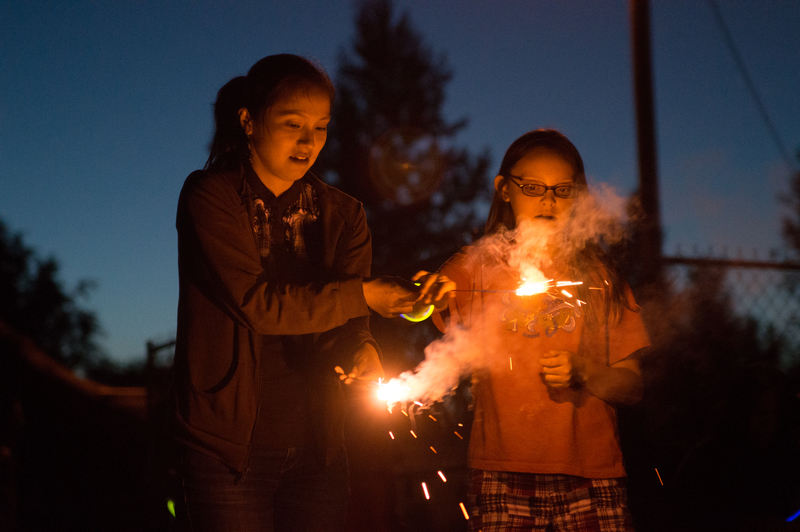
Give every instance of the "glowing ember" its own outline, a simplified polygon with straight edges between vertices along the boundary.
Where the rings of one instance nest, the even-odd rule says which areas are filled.
[[[410,430],[410,432],[414,438],[417,438],[417,436],[413,430]]]
[[[431,446],[430,448],[434,454],[438,454],[434,447]]]
[[[393,434],[391,431],[389,432],[391,439],[395,440],[393,439],[395,439]]]
[[[439,475],[443,482],[447,482],[447,480],[445,476],[442,471],[437,471],[438,475]]]
[[[516,295],[521,296],[528,296],[546,292],[549,288],[548,284],[552,283],[552,279],[548,280],[539,269],[531,266],[522,270],[521,273],[522,284],[517,288]]]
[[[573,296],[571,293],[566,290],[561,290],[561,293],[567,297],[570,298],[574,297]]]
[[[422,482],[422,486],[425,496],[425,498],[429,500],[430,498],[429,492],[428,491],[427,486],[425,482]]]
[[[525,280],[516,291],[516,296],[529,296],[547,292],[547,291],[552,280],[536,281],[531,281]]]
[[[437,421],[437,419],[432,415],[427,416],[434,421]]]
[[[454,431],[454,434],[459,438],[462,440],[465,439],[456,431]]]
[[[459,505],[466,520],[469,520],[469,515],[467,511],[463,502],[459,502]]]
[[[378,390],[377,394],[379,399],[388,403],[389,404],[395,404],[402,398],[404,394],[401,386],[399,382],[392,380],[386,383],[381,380],[378,383]]]

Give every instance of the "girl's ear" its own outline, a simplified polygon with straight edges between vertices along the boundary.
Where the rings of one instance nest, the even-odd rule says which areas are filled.
[[[504,176],[500,175],[496,175],[494,182],[494,186],[495,190],[499,193],[503,201],[509,202],[510,200],[507,190],[507,184],[504,179]]]
[[[249,112],[247,108],[240,108],[239,111],[239,120],[241,125],[244,130],[245,134],[248,136],[253,133],[253,129],[252,120]]]

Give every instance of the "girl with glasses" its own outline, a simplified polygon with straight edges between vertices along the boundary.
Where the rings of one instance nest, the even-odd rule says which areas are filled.
[[[494,361],[473,371],[474,419],[469,447],[470,485],[470,531],[532,530],[575,531],[632,531],[625,485],[625,470],[617,432],[615,405],[636,403],[641,397],[643,387],[638,358],[650,342],[630,289],[609,262],[594,238],[574,238],[589,194],[581,155],[563,134],[553,130],[536,130],[523,135],[508,148],[494,182],[495,192],[486,227],[486,237],[448,260],[437,273],[419,272],[414,279],[451,297],[446,306],[438,304],[434,320],[442,331],[473,336],[473,345],[487,353],[484,359]],[[511,290],[521,285],[529,271],[519,266],[524,263],[535,267],[549,287],[533,295],[519,295]]]

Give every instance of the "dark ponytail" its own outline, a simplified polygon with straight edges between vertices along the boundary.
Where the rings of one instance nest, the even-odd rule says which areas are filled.
[[[320,90],[329,96],[332,105],[335,95],[335,89],[325,71],[304,58],[290,54],[279,54],[265,57],[253,65],[246,76],[239,76],[232,79],[219,90],[214,107],[215,133],[211,143],[209,157],[204,168],[212,170],[233,171],[241,169],[245,164],[249,164],[248,140],[240,123],[239,112],[240,108],[247,108],[252,118],[257,121],[262,120],[265,114],[276,101],[299,90]]]
[[[204,169],[234,170],[240,167],[243,162],[249,158],[249,151],[247,147],[247,137],[240,123],[239,114],[239,109],[245,106],[246,76],[238,76],[229,81],[218,91],[214,111],[215,132],[210,148],[210,154]]]

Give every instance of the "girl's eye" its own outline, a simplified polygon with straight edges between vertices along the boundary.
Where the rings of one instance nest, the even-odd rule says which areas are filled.
[[[319,131],[327,131],[327,127],[325,126],[318,126],[316,129]]]
[[[289,128],[296,129],[297,129],[301,127],[300,125],[296,123],[289,122],[286,124]]]

